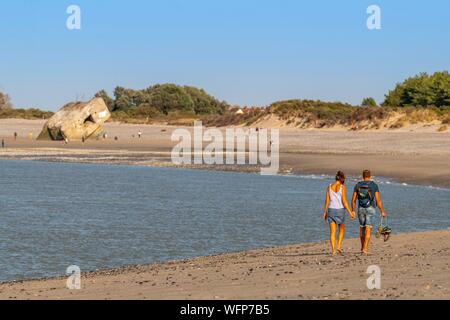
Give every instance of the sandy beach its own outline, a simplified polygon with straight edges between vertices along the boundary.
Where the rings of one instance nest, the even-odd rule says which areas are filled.
[[[334,174],[338,168],[350,175],[359,176],[363,168],[370,168],[375,176],[389,177],[405,183],[450,187],[450,132],[438,133],[433,126],[403,128],[399,130],[385,130],[350,132],[344,129],[326,130],[304,130],[280,127],[280,162],[282,171],[297,174]],[[57,161],[95,163],[106,163],[155,166],[171,166],[170,153],[175,143],[171,141],[171,134],[177,127],[158,125],[136,125],[112,123],[106,124],[105,129],[109,136],[106,140],[90,140],[85,143],[71,142],[67,145],[60,142],[36,141],[29,138],[30,132],[33,138],[37,137],[45,121],[35,121],[8,119],[0,121],[0,139],[4,139],[7,148],[0,149],[0,159],[11,159]],[[254,170],[244,166],[233,166],[229,168],[200,167],[210,169],[225,169],[243,171]],[[142,139],[132,138],[139,131],[143,132]],[[13,133],[18,132],[18,139],[14,140]],[[118,137],[117,142],[113,137]]]
[[[359,239],[345,240],[345,256],[333,258],[329,256],[328,242],[306,244],[205,257],[189,260],[86,273],[82,274],[82,290],[67,290],[65,278],[0,284],[0,299],[386,299],[450,299],[450,279],[448,275],[450,264],[450,230],[440,231],[396,235],[387,244],[378,239],[373,242],[373,255],[368,257],[359,255]],[[363,168],[370,168],[376,176],[388,177],[401,182],[450,187],[450,133],[438,133],[428,127],[408,130],[351,132],[344,130],[302,130],[280,127],[280,157],[282,170],[296,174],[333,174],[339,169],[357,177]],[[108,123],[105,128],[110,138],[65,144],[60,142],[36,141],[29,136],[38,136],[44,121],[0,120],[0,138],[5,140],[6,148],[0,149],[0,159],[52,161],[149,166],[172,166],[169,153],[175,144],[170,138],[175,127],[151,125],[147,126]],[[370,291],[366,288],[367,268],[372,265],[379,265],[382,271],[382,289]],[[251,171],[255,168],[235,166],[230,168],[200,166],[199,169]],[[142,138],[131,137],[142,131]],[[13,137],[14,132],[18,133],[17,141]]]
[[[396,235],[387,243],[375,238],[372,247],[373,256],[360,256],[359,251],[359,239],[346,240],[344,244],[345,254],[334,258],[329,256],[328,242],[296,245],[237,253],[231,253],[182,261],[129,267],[81,274],[81,290],[70,290],[66,288],[66,278],[58,278],[43,280],[0,284],[0,299],[154,299],[158,300],[175,299],[331,299],[450,299],[450,278],[448,274],[450,267],[450,230]],[[381,271],[381,290],[368,290],[367,285],[367,268],[373,265],[379,266]]]

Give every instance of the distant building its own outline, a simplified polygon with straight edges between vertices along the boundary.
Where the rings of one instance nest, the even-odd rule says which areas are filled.
[[[248,106],[242,107],[237,106],[233,106],[229,108],[229,112],[236,115],[241,115],[248,114],[255,110],[255,108],[247,107]]]

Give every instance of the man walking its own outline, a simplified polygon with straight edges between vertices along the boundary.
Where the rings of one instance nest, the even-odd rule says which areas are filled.
[[[369,244],[373,227],[375,222],[376,208],[379,208],[383,217],[387,216],[380,197],[379,187],[372,179],[371,172],[368,170],[363,170],[363,181],[358,182],[354,189],[352,201],[352,212],[355,212],[356,204],[358,199],[358,216],[360,224],[361,253],[367,255],[369,254]]]

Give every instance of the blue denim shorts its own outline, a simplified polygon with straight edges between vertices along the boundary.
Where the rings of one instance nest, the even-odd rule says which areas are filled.
[[[333,209],[329,208],[328,211],[328,223],[332,223],[333,222],[337,224],[338,225],[344,224],[345,222],[345,210],[343,209]]]
[[[362,227],[373,227],[376,222],[375,220],[376,218],[376,209],[372,207],[366,208],[359,207],[358,212],[358,216],[361,228]]]

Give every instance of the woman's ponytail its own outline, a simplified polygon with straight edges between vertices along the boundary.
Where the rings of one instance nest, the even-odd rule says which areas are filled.
[[[345,184],[345,179],[346,179],[345,175],[342,171],[338,171],[336,175],[336,181],[338,181],[342,184]]]

